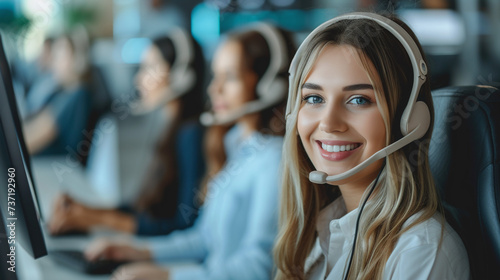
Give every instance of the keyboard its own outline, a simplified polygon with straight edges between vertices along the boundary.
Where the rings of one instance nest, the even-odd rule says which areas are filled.
[[[83,252],[75,250],[55,250],[49,252],[49,255],[54,261],[72,269],[79,271],[86,274],[98,275],[107,274],[111,274],[117,267],[128,262],[123,261],[103,260],[92,261],[92,262],[85,259]]]

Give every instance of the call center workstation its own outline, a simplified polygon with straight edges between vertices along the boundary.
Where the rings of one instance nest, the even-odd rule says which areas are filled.
[[[492,0],[317,0],[203,1],[149,0],[107,1],[0,0],[0,242],[0,279],[358,279],[398,279],[401,262],[410,261],[429,267],[405,270],[416,279],[500,279],[500,32],[500,1]],[[389,182],[392,178],[403,185],[426,182],[437,201],[430,215],[411,225],[417,215],[425,215],[432,194],[417,202],[414,215],[393,227],[398,229],[397,240],[383,248],[370,249],[368,237],[378,218],[394,221],[400,214],[376,208],[382,192],[386,196],[380,206],[393,204]],[[423,256],[430,244],[406,259],[398,241],[434,220],[438,221],[443,246]],[[376,129],[376,117],[364,119],[372,124],[350,121],[376,111],[391,118],[380,150],[371,147]],[[376,91],[391,92],[394,87],[384,84],[404,72],[398,97],[391,100]],[[348,187],[362,181],[367,182],[353,208]],[[398,201],[409,214],[415,193],[400,192]],[[411,173],[397,173],[394,157],[404,156]],[[425,101],[429,112],[425,120],[415,116]],[[344,245],[335,244],[335,224],[341,231]],[[358,254],[388,255],[385,259],[372,256],[373,265]],[[332,100],[344,100],[333,111],[326,110]],[[347,63],[338,68],[329,59]],[[326,66],[333,75],[319,75]],[[336,46],[348,46],[335,56]],[[340,91],[344,99],[329,99]],[[345,86],[355,75],[357,84]],[[428,120],[427,130],[416,131]],[[430,178],[419,182],[428,170]],[[341,84],[342,91],[330,90]],[[322,36],[330,32],[341,35]]]

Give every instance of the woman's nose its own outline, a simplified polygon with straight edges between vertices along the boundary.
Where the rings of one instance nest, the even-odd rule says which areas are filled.
[[[344,132],[347,130],[348,126],[345,120],[346,116],[346,112],[342,108],[342,107],[336,104],[331,104],[331,106],[327,106],[324,110],[320,116],[320,120],[319,129],[322,131],[329,133],[340,132]]]
[[[222,88],[221,83],[216,80],[217,79],[212,79],[212,80],[209,85],[208,90],[209,95],[213,96],[218,95],[222,93]]]

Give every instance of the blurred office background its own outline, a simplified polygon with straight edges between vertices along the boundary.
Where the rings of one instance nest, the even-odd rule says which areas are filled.
[[[188,27],[204,49],[206,57],[209,61],[221,34],[227,30],[254,21],[264,20],[273,22],[295,33],[297,42],[301,41],[312,29],[327,19],[342,13],[359,10],[395,12],[413,28],[424,47],[431,64],[433,87],[481,83],[500,84],[499,70],[500,60],[500,0],[307,0],[113,0],[0,0],[0,23],[8,48],[9,59],[18,67],[35,59],[40,54],[44,38],[72,28],[77,25],[84,25],[89,32],[91,40],[90,64],[102,71],[103,80],[111,98],[120,98],[133,92],[132,79],[143,52],[150,43],[149,39],[161,34],[174,26]]]
[[[129,110],[130,105],[137,96],[137,88],[133,80],[143,54],[151,43],[151,39],[166,33],[170,29],[177,26],[188,29],[202,47],[209,66],[215,48],[221,36],[226,31],[254,21],[270,21],[292,32],[297,43],[301,42],[310,31],[326,20],[343,13],[355,11],[377,11],[383,13],[395,13],[408,23],[420,39],[429,61],[432,89],[453,85],[485,84],[500,87],[500,0],[281,0],[0,0],[0,27],[13,73],[15,90],[20,104],[29,91],[37,71],[37,63],[45,57],[43,45],[47,38],[54,38],[65,32],[78,36],[82,26],[88,31],[83,33],[89,46],[88,64],[90,71],[90,90],[93,113],[80,150],[68,152],[85,166],[90,148],[88,132],[93,132],[98,119],[107,114],[113,114],[119,119],[134,119]],[[144,155],[137,141],[132,140],[115,154],[125,151],[132,153],[128,158],[122,157],[118,162],[125,167],[117,171],[109,163],[106,172],[94,167],[93,176],[107,179],[92,179],[94,184],[105,186],[95,188],[101,190],[108,188],[117,198],[123,191],[123,181],[133,189],[115,200],[116,204],[131,200],[137,193],[137,188],[148,159],[138,160],[139,156]],[[141,127],[141,122],[136,122],[134,127],[116,137],[130,137],[147,138],[135,129]],[[119,182],[117,173],[121,173],[128,177]],[[143,142],[142,147],[152,146],[154,142]],[[103,156],[96,161],[104,161],[110,158]],[[207,85],[210,78],[207,74]]]

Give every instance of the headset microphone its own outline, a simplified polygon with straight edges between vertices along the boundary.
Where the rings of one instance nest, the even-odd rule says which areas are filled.
[[[309,180],[314,183],[320,184],[324,184],[328,182],[334,182],[346,179],[359,172],[374,162],[387,156],[416,140],[424,136],[427,131],[430,124],[430,114],[428,111],[428,107],[422,102],[416,102],[415,107],[416,111],[423,111],[427,110],[428,114],[422,114],[420,119],[421,123],[417,125],[417,127],[408,134],[390,145],[380,150],[355,167],[341,174],[329,176],[324,172],[318,171],[312,171],[309,175]]]
[[[163,107],[165,105],[171,101],[176,99],[180,97],[184,94],[183,92],[175,91],[174,91],[170,89],[165,89],[161,94],[161,99],[152,106],[148,106],[144,105],[143,104],[140,100],[135,102],[132,102],[130,106],[131,112],[134,115],[144,115]]]
[[[277,97],[276,100],[266,99],[266,101],[258,100],[248,102],[241,108],[235,111],[230,113],[226,116],[222,117],[217,117],[211,112],[205,112],[201,114],[200,119],[201,124],[206,126],[215,125],[213,124],[220,125],[224,125],[229,124],[238,119],[248,114],[258,112],[270,106],[270,105],[278,103],[282,100],[282,96],[276,95],[271,95],[271,97]],[[285,86],[282,91],[283,91],[287,88]]]

